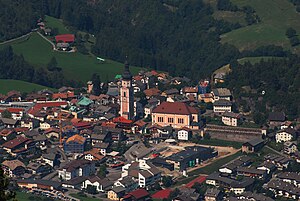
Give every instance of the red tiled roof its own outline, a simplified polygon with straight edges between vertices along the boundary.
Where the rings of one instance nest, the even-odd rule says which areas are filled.
[[[29,130],[29,128],[25,127],[17,127],[19,128],[14,128],[15,132],[24,132]]]
[[[184,186],[190,188],[196,183],[200,183],[200,184],[204,182],[206,180],[206,176],[200,176],[196,178]]]
[[[69,104],[65,101],[54,101],[52,102],[38,103],[33,107],[29,110],[28,109],[28,114],[32,114],[33,115],[39,111],[43,108],[46,107],[46,108],[51,107],[59,107],[68,105]]]
[[[154,109],[152,113],[157,113],[174,114],[187,115],[194,114],[198,114],[198,112],[196,108],[190,106],[185,103],[181,102],[164,102],[162,103]]]
[[[75,41],[75,37],[74,34],[61,34],[63,35],[59,35],[55,36],[55,38],[56,42],[63,41],[65,43],[71,43]]]
[[[154,70],[152,70],[151,73],[152,75],[156,76],[158,73]]]
[[[103,127],[116,128],[117,124],[112,122],[104,122],[100,125]]]
[[[7,142],[2,145],[4,147],[11,149],[19,145],[28,141],[29,141],[29,139],[22,136],[19,136],[15,138],[14,139]]]
[[[145,95],[149,97],[159,95],[161,94],[161,91],[159,89],[155,88],[152,88],[144,90]]]
[[[132,196],[136,199],[134,200],[138,200],[145,197],[149,196],[149,193],[144,189],[138,189],[136,190],[135,190],[131,192],[128,193],[124,198],[127,196],[130,197]]]
[[[13,133],[15,131],[8,129],[4,129],[0,131],[0,136],[7,136]]]
[[[87,127],[91,127],[91,124],[87,122],[82,121],[80,122],[74,122],[73,125],[77,128]]]
[[[61,99],[74,98],[75,96],[74,92],[68,92],[64,93],[56,93],[52,95],[52,99],[56,99],[60,98]]]
[[[146,125],[147,123],[146,122],[142,120],[139,120],[135,122],[134,125],[138,125],[136,126],[142,127]]]
[[[123,117],[117,117],[113,119],[113,122],[116,123],[124,123],[131,124],[132,122],[132,120],[129,120]]]
[[[171,189],[165,189],[161,190],[155,193],[151,196],[153,199],[167,199],[172,191]]]
[[[137,75],[133,77],[135,79],[133,80],[139,81],[137,80],[142,80],[142,77],[138,75]]]
[[[44,131],[44,135],[45,134],[52,132],[55,132],[59,133],[59,129],[58,128],[54,128],[52,127],[47,129]]]

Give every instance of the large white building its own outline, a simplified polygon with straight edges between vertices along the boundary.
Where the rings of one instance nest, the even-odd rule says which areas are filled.
[[[161,177],[161,173],[154,165],[147,161],[143,159],[139,160],[129,164],[124,165],[122,168],[122,172],[121,177],[119,180],[121,180],[126,177],[130,176],[131,177],[137,182],[139,187],[143,188],[147,188],[154,184],[155,182],[159,181]]]
[[[291,128],[286,128],[288,129],[281,130],[276,133],[275,138],[277,143],[285,142],[289,141],[293,141],[293,138],[296,137],[296,132],[295,130]]]
[[[240,118],[240,114],[229,112],[224,112],[222,115],[222,121],[225,125],[232,126],[237,126],[238,124],[238,122]]]
[[[87,160],[73,160],[58,170],[58,176],[63,180],[67,181],[77,177],[85,176],[89,176],[95,174],[95,163]]]
[[[231,101],[232,95],[229,89],[225,88],[216,88],[218,89],[213,89],[211,93],[213,98],[212,102],[214,102],[220,100],[226,100]]]
[[[225,100],[217,100],[219,101],[215,101],[213,104],[213,109],[214,113],[222,114],[226,112],[232,112],[232,105],[231,101]]]

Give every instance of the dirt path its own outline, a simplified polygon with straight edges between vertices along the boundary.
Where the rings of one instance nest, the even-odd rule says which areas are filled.
[[[52,45],[53,50],[56,50],[55,44],[43,35],[39,32],[37,32],[38,34],[39,35],[48,42]]]
[[[0,45],[4,45],[8,43],[10,43],[23,38],[29,37],[33,32],[29,32],[29,33],[23,35],[19,37],[8,40],[0,43]]]

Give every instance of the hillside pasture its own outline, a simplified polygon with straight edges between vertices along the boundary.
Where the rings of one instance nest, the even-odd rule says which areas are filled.
[[[116,74],[120,74],[123,70],[123,64],[118,62],[113,61],[108,59],[104,62],[99,62],[94,55],[89,54],[85,55],[78,52],[73,53],[57,52],[53,50],[51,44],[44,39],[36,33],[32,33],[29,39],[22,42],[14,42],[5,45],[11,45],[15,53],[24,56],[25,60],[37,68],[42,67],[46,68],[52,57],[56,58],[59,67],[62,68],[63,72],[67,79],[71,79],[85,82],[92,78],[91,77],[93,73],[98,73],[102,80],[109,80],[114,78]],[[136,74],[141,68],[135,67],[131,67],[132,74]]]
[[[297,48],[293,48],[291,47],[288,39],[285,34],[287,28],[292,27],[297,30],[298,35],[300,32],[300,26],[299,21],[300,17],[300,13],[297,13],[295,6],[287,0],[231,0],[231,2],[235,4],[240,8],[248,5],[254,8],[254,9],[262,21],[257,24],[252,25],[240,28],[224,34],[221,37],[221,43],[228,43],[234,45],[241,50],[247,50],[254,49],[260,46],[267,45],[278,45],[283,47],[294,51],[298,51]]]
[[[10,91],[15,90],[17,91],[29,93],[29,92],[38,91],[46,88],[51,90],[55,91],[54,89],[40,85],[23,81],[19,80],[4,79],[0,79],[0,92],[1,94],[5,94]]]

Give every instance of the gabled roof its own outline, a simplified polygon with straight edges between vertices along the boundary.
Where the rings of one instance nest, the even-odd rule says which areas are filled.
[[[198,110],[195,108],[190,106],[185,103],[181,102],[164,102],[162,103],[154,109],[152,113],[156,113],[171,114],[189,115],[192,114],[198,114]]]
[[[214,106],[232,106],[232,105],[231,101],[221,99],[219,100],[214,102],[213,105]]]
[[[136,200],[138,200],[149,196],[149,193],[144,189],[139,189],[135,190],[131,192],[129,192],[126,196],[125,194],[124,198],[133,196],[135,199]]]
[[[79,168],[82,167],[89,165],[91,165],[93,162],[86,160],[74,160],[72,161],[71,161],[65,165],[61,168],[59,169],[63,170],[61,169],[66,169],[66,171],[70,171],[69,172]]]
[[[171,189],[164,189],[159,191],[158,191],[151,196],[153,199],[167,199],[172,191]]]
[[[113,122],[116,123],[123,123],[130,124],[134,121],[130,120],[129,120],[121,116],[119,117],[113,118]]]
[[[157,96],[161,94],[161,91],[159,89],[155,88],[152,88],[144,90],[145,95],[149,97],[153,96]]]
[[[14,139],[7,142],[2,145],[4,147],[11,149],[24,143],[31,140],[29,140],[29,139],[22,136],[19,136],[15,138]]]
[[[25,167],[24,163],[19,160],[12,160],[8,161],[10,160],[6,160],[4,161],[3,161],[2,165],[6,166],[7,167],[11,170],[13,171],[14,170],[18,167],[22,167],[25,168]]]
[[[247,145],[248,144],[254,147],[262,143],[264,143],[264,140],[261,138],[255,138],[251,140],[243,144],[243,145]]]
[[[77,134],[75,135],[74,135],[68,138],[66,142],[67,143],[69,143],[73,141],[77,142],[79,144],[84,144],[86,140],[86,139],[78,134]]]
[[[94,157],[93,160],[95,161],[103,159],[105,156],[104,156],[100,154],[99,155],[99,150],[95,148],[94,148],[91,150],[83,153],[86,155],[86,154],[90,154]]]
[[[83,96],[78,100],[77,104],[81,106],[87,106],[93,103],[93,101],[88,98],[87,98]]]
[[[281,130],[276,133],[278,133],[285,132],[294,136],[295,136],[297,132],[295,132],[297,131],[291,128],[287,128],[282,130]]]

